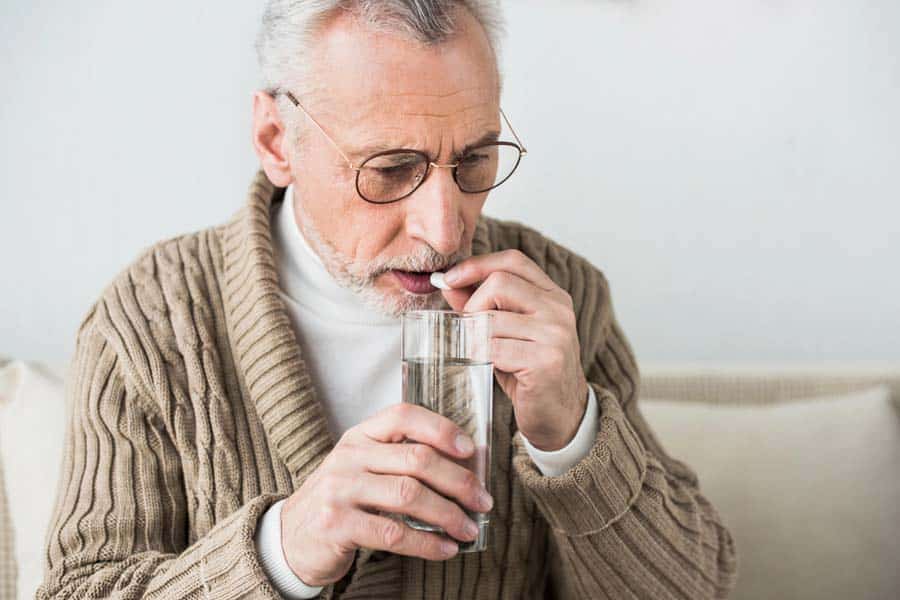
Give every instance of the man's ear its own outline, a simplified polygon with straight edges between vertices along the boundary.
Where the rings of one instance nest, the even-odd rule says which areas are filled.
[[[263,90],[257,90],[253,96],[253,107],[252,142],[260,163],[269,180],[277,187],[286,187],[293,181],[289,163],[287,159],[287,143],[285,126],[282,121],[274,98]]]

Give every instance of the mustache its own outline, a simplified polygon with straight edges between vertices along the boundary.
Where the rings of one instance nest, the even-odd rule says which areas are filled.
[[[396,269],[405,271],[420,272],[445,271],[470,256],[470,252],[464,251],[457,251],[450,255],[443,255],[427,247],[421,251],[411,256],[393,258],[389,260],[373,273],[373,278],[384,272]]]

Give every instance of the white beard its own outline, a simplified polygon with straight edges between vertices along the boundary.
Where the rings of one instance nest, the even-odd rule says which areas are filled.
[[[295,210],[299,216],[301,231],[328,271],[338,284],[352,291],[368,306],[381,315],[398,318],[404,313],[412,310],[433,309],[452,309],[439,289],[429,294],[416,294],[408,291],[401,286],[388,291],[377,289],[375,282],[377,276],[392,269],[412,271],[425,271],[442,270],[470,256],[470,252],[459,251],[447,258],[426,245],[411,256],[394,258],[387,261],[374,260],[366,263],[358,264],[342,253],[321,235],[303,210],[302,203],[295,200]]]

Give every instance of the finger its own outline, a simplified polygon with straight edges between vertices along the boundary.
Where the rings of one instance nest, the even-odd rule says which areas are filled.
[[[494,315],[491,321],[491,333],[492,337],[519,339],[527,341],[541,341],[547,337],[544,331],[543,322],[525,314],[501,310],[487,310]]]
[[[463,312],[474,312],[497,309],[528,314],[533,314],[540,306],[546,291],[538,287],[515,274],[503,271],[498,271],[490,274],[484,282],[471,296],[463,308]]]
[[[460,312],[476,289],[476,286],[465,286],[467,287],[444,290],[440,290],[443,296],[452,309]]]
[[[427,560],[446,560],[458,552],[458,544],[452,540],[434,533],[416,530],[398,520],[357,510],[352,512],[351,521],[351,542],[360,547],[389,551],[398,554],[423,558]]]
[[[474,453],[474,441],[451,420],[426,408],[408,403],[399,403],[383,409],[354,427],[351,436],[362,435],[371,440],[384,443],[399,442],[408,439],[427,444],[449,455],[464,458]]]
[[[370,473],[412,476],[444,496],[456,499],[471,510],[485,512],[491,508],[489,496],[481,481],[486,471],[486,454],[482,448],[469,459],[462,459],[462,464],[458,464],[426,444],[407,443],[405,444],[374,444],[367,448],[365,459],[365,467]]]
[[[508,249],[502,251],[473,256],[461,261],[445,273],[445,281],[454,288],[463,287],[486,279],[490,273],[497,271],[507,271],[519,276],[540,288],[548,291],[558,287],[554,281],[531,259],[518,249]]]
[[[426,523],[440,527],[450,535],[461,540],[471,541],[477,537],[477,526],[456,503],[443,497],[414,477],[403,475],[388,475],[368,473],[361,473],[356,483],[355,501],[363,507],[407,515]]]
[[[551,349],[535,342],[503,338],[491,338],[491,358],[495,368],[508,373],[515,373],[529,368],[533,368],[539,364],[537,358],[542,351],[551,351]]]

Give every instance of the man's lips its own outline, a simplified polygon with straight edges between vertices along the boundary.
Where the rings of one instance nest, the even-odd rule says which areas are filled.
[[[390,271],[409,292],[420,294],[424,294],[431,293],[439,289],[431,284],[430,279],[431,271],[416,272],[404,271],[395,269]]]

